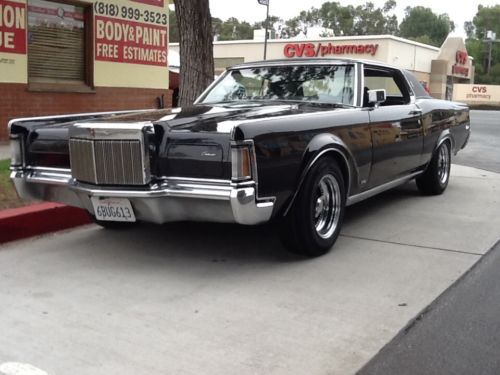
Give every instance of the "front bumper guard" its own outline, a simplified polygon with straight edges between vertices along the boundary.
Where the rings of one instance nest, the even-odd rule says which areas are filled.
[[[242,184],[235,184],[225,180],[207,180],[176,178],[165,178],[151,184],[145,188],[113,187],[96,186],[82,183],[73,179],[69,171],[53,169],[35,169],[13,169],[10,176],[21,198],[58,202],[85,209],[94,215],[91,197],[119,197],[129,199],[133,207],[137,220],[158,223],[178,221],[199,221],[233,223],[248,225],[253,225],[267,222],[271,218],[274,206],[274,199],[257,200],[255,181]]]

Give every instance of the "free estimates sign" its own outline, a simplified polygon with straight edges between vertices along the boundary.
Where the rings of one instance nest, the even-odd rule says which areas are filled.
[[[167,60],[168,46],[168,3],[161,0],[98,0],[93,4],[94,10],[94,80],[96,86],[129,87],[168,88],[168,64]]]
[[[97,1],[93,4],[95,17],[94,26],[95,84],[100,86],[133,87],[168,88],[168,69],[167,65],[168,37],[168,7],[162,0],[123,0],[114,2],[104,1]]]

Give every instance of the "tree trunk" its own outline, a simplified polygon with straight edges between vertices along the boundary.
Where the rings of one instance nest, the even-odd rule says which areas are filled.
[[[180,39],[180,58],[181,62],[180,73],[180,83],[179,106],[190,106],[214,79],[214,68],[211,17],[208,0],[174,0]]]

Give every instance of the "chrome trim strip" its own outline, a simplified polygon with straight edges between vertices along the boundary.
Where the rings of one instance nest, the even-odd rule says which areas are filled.
[[[161,180],[182,181],[189,181],[194,183],[207,184],[230,184],[230,180],[214,179],[198,178],[194,178],[178,177],[162,176],[160,177],[156,177],[153,179],[157,180]],[[241,184],[237,184],[234,186],[238,185],[239,186]]]
[[[441,144],[447,140],[450,140],[453,152],[455,149],[455,142],[452,134],[450,130],[451,129],[447,129],[443,131],[438,139],[436,146],[434,150],[434,151],[441,146]]]
[[[286,216],[291,208],[294,202],[307,175],[312,167],[317,161],[322,156],[329,152],[335,152],[341,155],[345,162],[347,166],[348,173],[347,190],[346,195],[349,195],[351,182],[352,178],[352,169],[347,157],[341,150],[334,148],[329,148],[320,152],[307,167],[302,179],[301,179],[297,188],[289,204],[284,212],[283,216]]]
[[[155,109],[141,109],[139,110],[113,111],[101,112],[80,113],[72,114],[57,115],[43,116],[32,117],[18,118],[13,119],[8,122],[8,127],[9,133],[13,123],[19,121],[45,120],[55,119],[59,119],[75,117],[86,116],[100,116],[116,114],[124,114],[131,113],[144,112],[155,111]]]
[[[70,185],[69,189],[79,192],[84,193],[90,196],[116,197],[133,198],[152,198],[167,197],[190,198],[202,199],[223,200],[230,200],[232,187],[228,186],[210,186],[185,183],[170,184],[166,183],[153,189],[145,190],[126,190],[106,189],[93,187],[80,184],[74,185]]]
[[[59,168],[49,167],[31,166],[27,166],[23,169],[33,171],[49,172],[66,173],[70,175],[71,175],[71,169],[67,168]]]
[[[346,202],[346,206],[349,206],[355,204],[364,200],[372,197],[378,194],[391,189],[407,182],[419,175],[423,173],[423,171],[419,171],[411,174],[407,176],[402,177],[387,183],[376,187],[361,193],[348,197]]]

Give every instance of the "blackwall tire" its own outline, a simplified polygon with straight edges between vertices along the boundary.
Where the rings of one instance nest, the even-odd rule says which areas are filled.
[[[425,172],[416,179],[417,186],[420,192],[425,195],[438,195],[443,193],[446,189],[449,182],[451,166],[451,151],[449,142],[446,141],[440,145],[434,154]]]
[[[338,165],[333,159],[325,157],[317,161],[310,170],[300,190],[292,207],[282,222],[280,230],[282,242],[287,249],[294,253],[310,257],[316,257],[328,253],[338,238],[343,220],[345,208],[346,192],[343,175]]]

